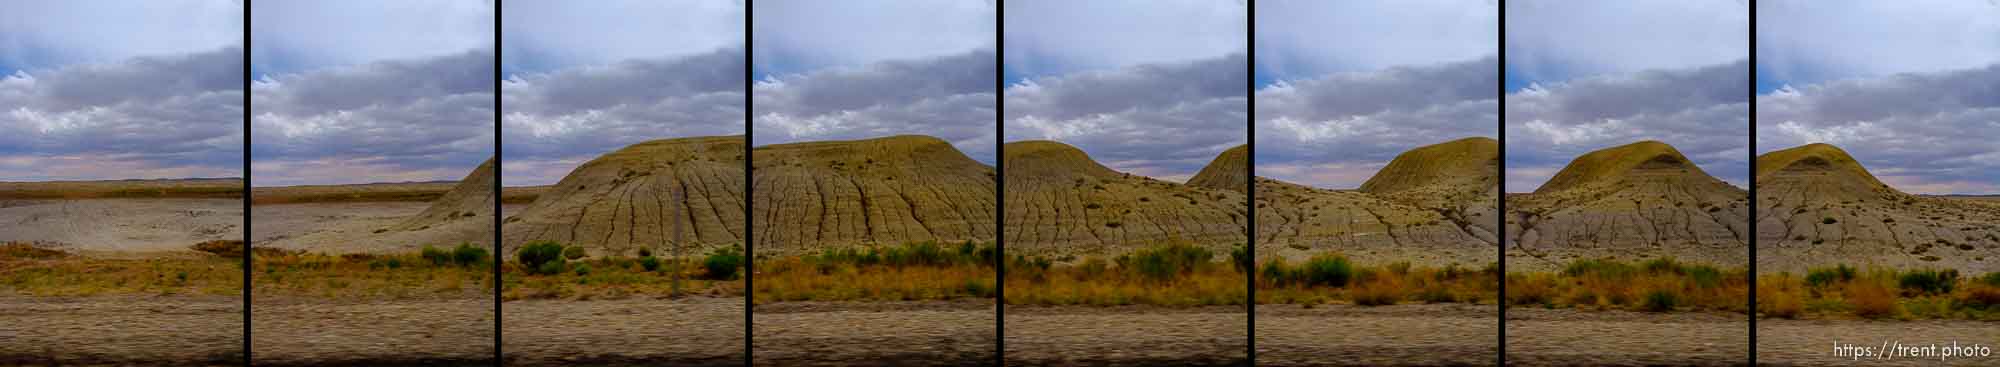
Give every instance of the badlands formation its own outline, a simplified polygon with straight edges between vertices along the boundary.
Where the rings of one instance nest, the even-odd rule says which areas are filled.
[[[1759,155],[1755,174],[1758,192],[1757,233],[1759,272],[1803,272],[1810,268],[1843,264],[1858,266],[1883,266],[1899,269],[1942,268],[1977,274],[2000,271],[2000,206],[1993,202],[1941,197],[1927,197],[1904,193],[1881,182],[1845,151],[1828,144],[1811,144]]]
[[[1496,260],[1499,146],[1496,140],[1481,137],[1461,139],[1417,148],[1400,154],[1356,190],[1329,190],[1258,177],[1258,256],[1279,256],[1296,260],[1332,250],[1368,264],[1401,261],[1438,266],[1456,264],[1475,268]]]
[[[1668,256],[1684,261],[1725,266],[1748,266],[1748,213],[1747,192],[1708,175],[1673,147],[1656,141],[1644,141],[1600,150],[1578,157],[1532,193],[1507,198],[1507,257],[1509,270],[1554,270],[1575,259],[1604,258],[1631,260]]]
[[[1004,164],[1007,168],[1006,243],[1008,253],[1059,258],[1069,255],[1113,256],[1144,247],[1173,243],[1198,245],[1225,255],[1232,245],[1246,243],[1247,210],[1243,190],[1247,148],[1230,149],[1185,184],[1118,172],[1103,166],[1076,147],[1053,141],[1023,141],[1005,144]]]
[[[493,241],[493,182],[496,178],[495,163],[491,158],[477,167],[447,192],[416,214],[385,215],[313,214],[326,209],[313,206],[348,205],[336,203],[282,204],[260,205],[254,208],[258,223],[271,223],[256,227],[258,232],[283,234],[260,234],[252,246],[330,253],[395,253],[414,252],[427,245],[447,248],[459,244],[490,247]],[[301,230],[260,229],[265,226],[287,227],[300,226]],[[298,218],[307,214],[315,218]]]

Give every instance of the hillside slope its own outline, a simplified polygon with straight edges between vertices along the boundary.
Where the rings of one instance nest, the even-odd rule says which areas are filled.
[[[1211,167],[1193,181],[1202,185],[1175,183],[1113,171],[1090,158],[1079,148],[1052,141],[1025,141],[1006,144],[1004,160],[1007,177],[1007,248],[1010,254],[1063,256],[1068,255],[1093,255],[1114,256],[1130,250],[1158,244],[1175,243],[1198,245],[1226,254],[1228,247],[1246,242],[1247,209],[1242,192],[1215,187],[1228,185],[1230,167]],[[1233,159],[1236,168],[1242,168],[1241,158],[1229,158],[1227,152],[1212,165],[1225,166]],[[1231,149],[1239,156],[1247,156],[1247,149]]]
[[[743,151],[745,140],[741,135],[657,140],[634,144],[584,163],[538,197],[533,202],[505,220],[503,231],[509,254],[514,247],[532,241],[549,241],[586,247],[593,254],[633,256],[642,247],[662,253],[673,251],[696,253],[708,248],[741,242],[743,235]],[[681,228],[681,242],[675,242],[674,228]]]
[[[1711,177],[1671,146],[1655,141],[1644,141],[1591,152],[1577,158],[1533,193],[1507,198],[1508,261],[1510,269],[1551,269],[1575,259],[1605,257],[1631,259],[1671,256],[1682,260],[1726,266],[1747,266],[1748,250],[1747,192]]]
[[[1763,154],[1757,158],[1759,270],[1802,272],[1812,267],[1845,264],[1887,266],[1905,269],[1939,267],[1974,273],[2000,271],[2000,205],[1956,198],[1926,197],[1905,193],[1883,184],[1847,152],[1828,144],[1811,144]]]
[[[1409,261],[1421,264],[1479,266],[1496,259],[1497,197],[1499,148],[1496,140],[1485,138],[1468,138],[1416,148],[1399,155],[1356,190],[1327,190],[1258,177],[1258,232],[1260,257],[1275,256],[1302,258],[1329,250],[1337,251],[1363,262]]]

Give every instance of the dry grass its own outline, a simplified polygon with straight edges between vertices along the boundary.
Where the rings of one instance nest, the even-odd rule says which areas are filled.
[[[1865,270],[1843,265],[1832,267],[1812,269],[1804,278],[1788,273],[1770,274],[1759,277],[1758,298],[1762,315],[1767,317],[1813,319],[1945,319],[2000,320],[2000,276],[1990,276],[1985,279],[1960,279],[1954,271],[1871,269]]]
[[[699,259],[662,259],[653,270],[647,270],[640,258],[596,258],[569,263],[567,270],[553,274],[529,274],[516,261],[503,264],[503,299],[508,301],[527,299],[559,299],[580,300],[603,299],[623,299],[635,297],[670,298],[689,296],[733,297],[742,295],[743,283],[742,279],[726,280],[702,279],[705,271]]]
[[[199,257],[144,259],[101,259],[73,256],[63,252],[18,243],[0,244],[0,292],[34,296],[85,296],[147,294],[154,295],[174,295],[183,294],[216,295],[240,294],[242,287],[240,260],[215,257]]]
[[[493,285],[491,263],[483,261],[475,264],[436,263],[418,254],[372,255],[362,254],[334,255],[273,251],[260,248],[253,257],[253,293],[259,297],[306,297],[365,300],[477,297],[490,297]]]
[[[933,243],[916,243],[899,246],[830,249],[815,255],[756,260],[755,303],[802,301],[889,301],[940,300],[995,297],[997,276],[993,266],[997,247],[990,244],[941,245]]]
[[[1293,304],[1312,305],[1343,302],[1366,306],[1389,305],[1411,302],[1432,303],[1462,303],[1489,304],[1498,299],[1497,267],[1479,270],[1450,266],[1442,268],[1413,267],[1407,263],[1395,263],[1379,266],[1354,265],[1338,254],[1328,253],[1315,256],[1303,263],[1293,266],[1281,260],[1268,261],[1258,267],[1257,296],[1259,304]]]
[[[1749,289],[1747,272],[1743,269],[1722,270],[1711,266],[1685,263],[1663,258],[1636,263],[1630,263],[1614,260],[1580,260],[1572,262],[1563,271],[1555,273],[1513,273],[1507,277],[1508,303],[1517,306],[1563,307],[1591,310],[1609,310],[1616,309],[1653,312],[1700,311],[1747,312]]]

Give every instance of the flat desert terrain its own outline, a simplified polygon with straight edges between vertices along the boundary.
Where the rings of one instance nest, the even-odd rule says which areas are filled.
[[[23,242],[43,244],[60,250],[86,255],[108,257],[144,257],[169,253],[191,253],[190,246],[203,241],[242,239],[243,218],[241,199],[146,199],[0,200],[0,242]]]

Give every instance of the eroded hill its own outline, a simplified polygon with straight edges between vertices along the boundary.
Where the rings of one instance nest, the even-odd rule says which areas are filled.
[[[1726,266],[1746,266],[1748,258],[1748,215],[1747,192],[1708,175],[1673,147],[1656,141],[1646,141],[1594,151],[1577,158],[1532,194],[1507,197],[1508,262],[1509,269],[1551,269],[1576,259],[1609,257],[1629,260],[1665,256],[1682,260]]]
[[[1828,144],[1811,144],[1759,155],[1757,160],[1759,272],[1803,272],[1810,268],[1838,264],[1887,266],[1901,269],[1947,268],[1974,273],[2000,271],[2000,205],[1965,199],[1911,195],[1880,182],[1847,152]]]
[[[1400,154],[1357,190],[1327,190],[1258,177],[1257,198],[1259,256],[1307,257],[1330,249],[1365,262],[1411,261],[1419,264],[1478,266],[1496,259],[1497,200],[1499,149],[1497,141],[1487,138],[1469,138],[1421,147]]]
[[[1024,141],[1005,144],[1003,161],[1007,168],[1006,245],[1010,254],[1059,256],[1114,256],[1129,250],[1160,244],[1176,243],[1203,246],[1221,253],[1246,241],[1246,200],[1240,189],[1227,189],[1231,180],[1243,180],[1232,172],[1242,171],[1247,149],[1231,149],[1238,154],[1224,154],[1187,185],[1114,171],[1096,162],[1080,149],[1054,141]]]
[[[493,183],[496,178],[495,162],[490,159],[476,168],[445,193],[414,215],[399,218],[361,219],[338,217],[322,218],[316,227],[300,231],[296,236],[286,235],[258,239],[252,246],[281,248],[326,253],[395,253],[416,251],[426,245],[449,247],[458,244],[489,246],[493,243]],[[279,211],[304,210],[292,205],[264,205],[255,208],[260,211]]]
[[[743,156],[745,140],[741,135],[657,140],[635,144],[599,157],[576,168],[554,186],[540,193],[532,203],[504,220],[503,234],[506,254],[515,247],[533,241],[549,241],[586,247],[593,255],[635,256],[642,247],[661,253],[677,251],[693,254],[715,247],[743,241]]]

